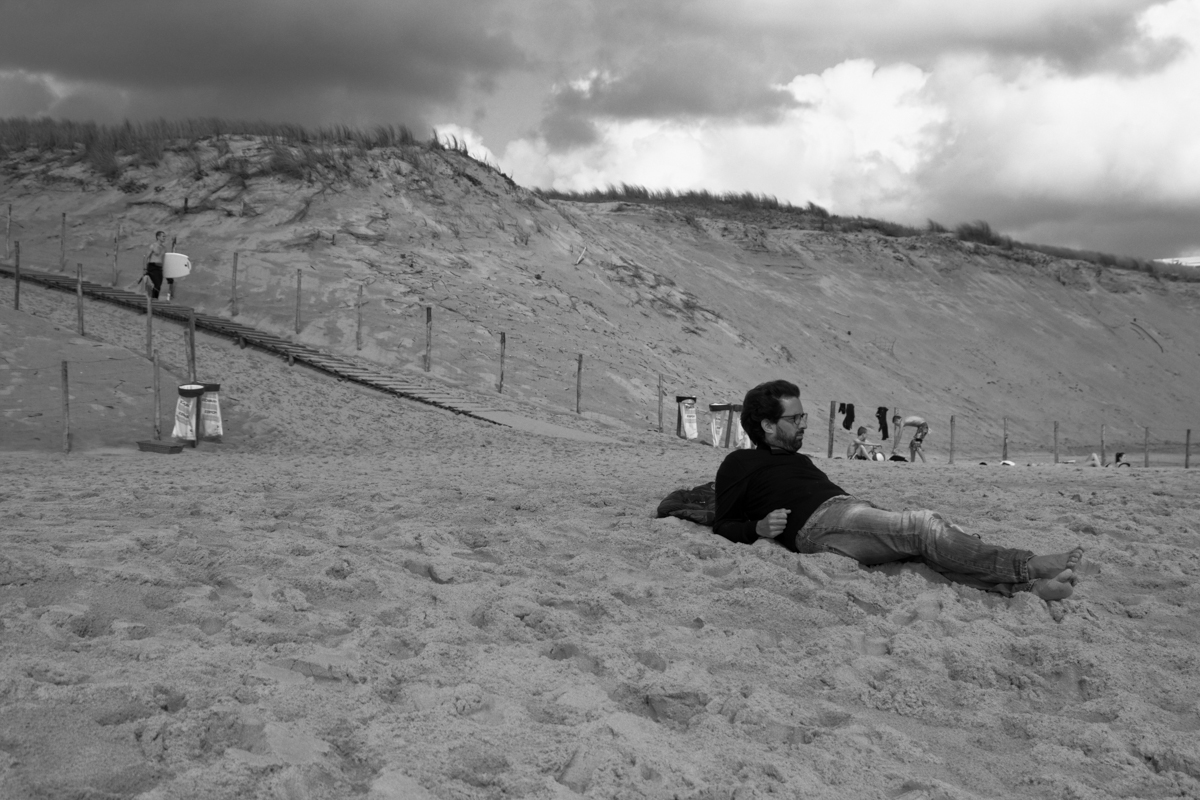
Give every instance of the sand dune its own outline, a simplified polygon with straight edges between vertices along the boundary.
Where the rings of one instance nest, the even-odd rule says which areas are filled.
[[[1180,450],[1200,389],[1200,353],[1195,336],[1200,285],[958,240],[948,233],[892,238],[873,231],[842,233],[814,229],[813,220],[764,210],[546,201],[459,153],[416,147],[355,153],[345,174],[297,180],[271,172],[272,147],[251,137],[231,137],[166,152],[157,165],[126,158],[120,184],[96,176],[70,154],[10,153],[0,159],[0,207],[13,206],[12,231],[28,268],[55,270],[81,263],[87,279],[108,284],[117,260],[122,286],[135,281],[154,230],[165,229],[196,269],[178,288],[177,299],[211,315],[233,313],[233,257],[238,253],[237,321],[398,370],[420,370],[425,348],[425,308],[433,309],[432,376],[462,390],[492,394],[498,379],[501,333],[507,336],[505,395],[531,413],[574,413],[577,355],[584,354],[583,417],[596,425],[641,431],[656,426],[659,375],[668,394],[698,395],[701,404],[737,401],[748,386],[781,373],[793,376],[821,412],[831,401],[856,403],[868,421],[878,405],[926,416],[934,427],[925,452],[947,458],[949,417],[956,415],[959,452],[998,454],[1006,417],[1012,449],[1049,451],[1055,420],[1076,456],[1098,450],[1101,423],[1111,450],[1135,450],[1149,426],[1152,448]],[[356,349],[358,291],[363,290],[362,350]],[[296,275],[302,275],[300,332],[295,331]],[[842,453],[853,434],[839,429],[836,449]],[[230,159],[245,159],[244,169],[231,171]]]

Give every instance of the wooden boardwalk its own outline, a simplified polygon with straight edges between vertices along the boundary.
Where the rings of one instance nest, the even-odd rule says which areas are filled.
[[[154,301],[152,307],[155,316],[187,324],[194,313],[196,329],[234,340],[244,347],[249,346],[278,355],[292,363],[300,363],[343,380],[357,383],[398,397],[423,403],[498,425],[512,426],[513,414],[472,400],[449,389],[423,384],[408,376],[402,377],[386,373],[348,358],[324,352],[311,346],[297,343],[224,318],[195,312],[189,307],[174,303]],[[145,313],[146,295],[94,283],[84,280],[81,289],[86,296]],[[77,293],[77,279],[65,274],[31,271],[22,268],[20,281],[38,284],[73,294]],[[15,279],[15,267],[0,263],[0,274]]]

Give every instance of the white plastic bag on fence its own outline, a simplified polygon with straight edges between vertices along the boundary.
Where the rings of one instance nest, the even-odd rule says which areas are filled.
[[[676,396],[678,410],[677,419],[677,435],[688,440],[697,439],[699,435],[698,431],[696,409],[696,398],[692,396]]]
[[[220,441],[223,436],[223,428],[219,397],[220,384],[204,384],[205,391],[201,398],[201,437],[207,441]]]
[[[179,396],[177,402],[174,426],[172,436],[177,439],[195,441],[197,437],[196,424],[196,406],[204,392],[204,386],[200,384],[185,384],[178,387]]]
[[[726,413],[722,411],[713,412],[710,418],[710,430],[712,447],[723,447],[726,417]]]

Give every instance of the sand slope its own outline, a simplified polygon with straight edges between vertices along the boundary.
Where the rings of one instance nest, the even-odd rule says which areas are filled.
[[[232,313],[233,253],[239,253],[238,320],[401,370],[419,370],[425,347],[425,307],[433,308],[433,376],[460,389],[493,394],[499,373],[499,334],[507,334],[506,397],[549,414],[574,411],[577,355],[584,354],[584,416],[597,424],[634,431],[656,428],[658,375],[669,394],[698,394],[701,403],[737,401],[749,385],[783,373],[800,382],[813,409],[824,414],[830,401],[854,403],[868,423],[879,406],[927,415],[934,424],[926,451],[946,456],[950,415],[956,415],[959,452],[996,452],[1006,416],[1014,450],[1050,450],[1054,420],[1066,445],[1083,455],[1099,448],[1099,426],[1106,423],[1109,451],[1140,447],[1147,425],[1153,445],[1181,444],[1200,391],[1199,284],[1160,282],[1150,276],[958,241],[947,234],[893,239],[871,232],[844,234],[813,230],[815,220],[771,213],[608,204],[547,203],[459,153],[417,147],[356,155],[343,175],[314,172],[303,181],[270,172],[272,148],[248,136],[169,150],[157,167],[128,165],[118,185],[99,178],[69,155],[11,154],[0,162],[0,205],[13,203],[14,233],[30,266],[57,270],[62,255],[62,214],[67,214],[65,258],[70,271],[80,262],[91,280],[111,282],[117,224],[123,227],[117,258],[121,284],[134,282],[155,229],[165,229],[197,266],[177,296],[205,313]],[[358,288],[363,287],[363,350],[355,349]],[[295,333],[296,274],[302,276],[301,332]],[[851,434],[841,430],[837,450],[843,452]]]

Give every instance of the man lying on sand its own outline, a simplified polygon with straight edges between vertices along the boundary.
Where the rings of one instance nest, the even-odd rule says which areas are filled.
[[[987,544],[929,510],[887,511],[846,493],[799,451],[808,425],[798,386],[780,379],[756,386],[746,394],[740,422],[757,449],[733,451],[725,458],[716,475],[716,512],[713,531],[732,541],[749,544],[760,538],[770,538],[798,553],[834,552],[870,566],[917,557],[950,580],[1007,596],[1019,591],[1031,591],[1045,600],[1061,600],[1071,595],[1083,555],[1081,547],[1064,554],[1044,555]]]

